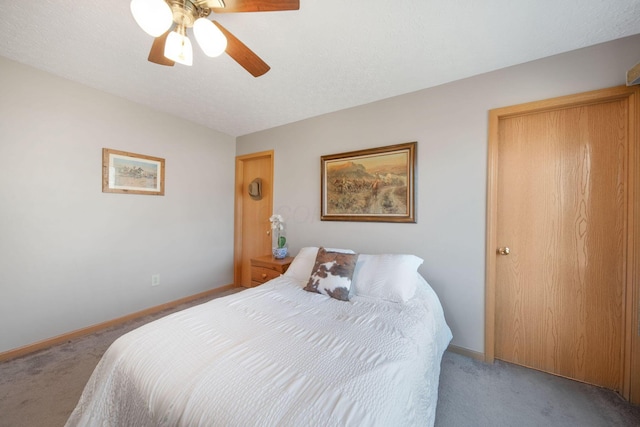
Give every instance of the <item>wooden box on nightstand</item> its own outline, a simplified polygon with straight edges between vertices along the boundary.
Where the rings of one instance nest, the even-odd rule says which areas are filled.
[[[294,258],[292,257],[287,257],[283,259],[276,259],[271,255],[267,255],[265,256],[257,257],[251,259],[251,286],[253,287],[264,283],[285,273]]]

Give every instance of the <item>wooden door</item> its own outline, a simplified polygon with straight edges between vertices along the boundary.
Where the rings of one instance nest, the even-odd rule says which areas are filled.
[[[267,255],[271,252],[271,242],[269,218],[272,214],[273,176],[273,150],[236,157],[235,224],[234,273],[234,281],[237,286],[251,287],[251,271],[250,258]],[[261,198],[251,197],[248,190],[249,184],[257,178],[261,179]]]
[[[629,150],[635,145],[634,89],[625,88],[578,96],[493,111],[495,142],[490,193],[495,197],[495,207],[490,204],[491,232],[488,249],[488,292],[492,281],[490,298],[495,299],[487,306],[488,326],[493,322],[493,332],[487,328],[487,348],[493,348],[495,358],[623,392],[628,380],[632,354],[627,338],[635,328],[628,304],[633,297],[633,280],[631,276],[633,241],[630,236],[633,214]]]

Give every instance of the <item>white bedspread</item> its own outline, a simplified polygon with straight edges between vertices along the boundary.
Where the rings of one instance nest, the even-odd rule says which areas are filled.
[[[106,352],[93,373],[67,426],[350,426],[428,426],[434,423],[441,356],[452,337],[435,292],[423,280],[414,298],[405,304],[394,303],[354,296],[351,301],[345,302],[305,291],[289,277],[282,276],[261,286],[178,312],[143,326],[119,338]]]

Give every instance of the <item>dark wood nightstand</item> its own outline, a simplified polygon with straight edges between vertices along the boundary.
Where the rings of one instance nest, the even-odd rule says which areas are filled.
[[[271,255],[267,255],[265,256],[257,257],[251,259],[251,286],[253,287],[264,283],[285,273],[294,258],[292,257],[287,257],[283,259],[276,259]]]

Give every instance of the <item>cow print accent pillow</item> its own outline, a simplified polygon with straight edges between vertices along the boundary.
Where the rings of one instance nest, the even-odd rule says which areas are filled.
[[[354,272],[358,254],[353,254],[337,252],[329,252],[321,247],[318,251],[315,262],[309,281],[304,289],[310,292],[314,292],[324,294],[339,300],[348,301],[352,280],[353,270]]]

